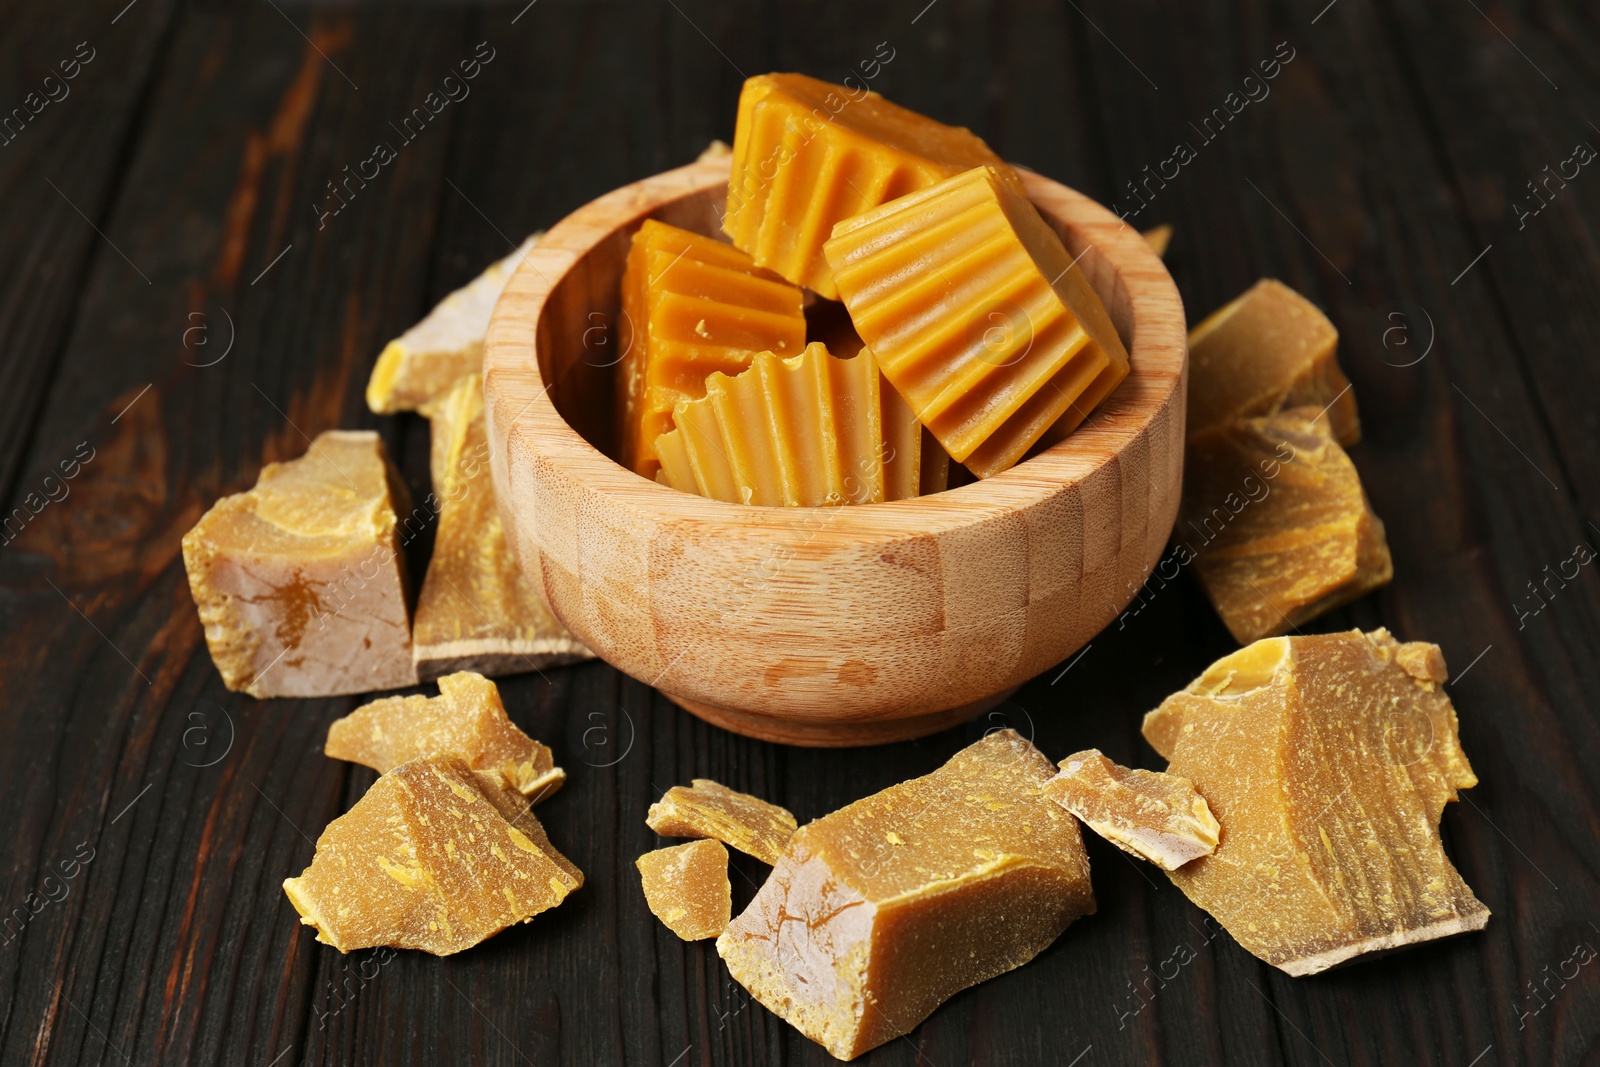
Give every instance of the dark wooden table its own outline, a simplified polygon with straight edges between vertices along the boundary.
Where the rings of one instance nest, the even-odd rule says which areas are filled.
[[[1141,714],[1234,646],[1193,584],[1172,584],[983,721],[918,742],[849,752],[761,745],[706,726],[602,663],[504,681],[513,718],[555,748],[572,781],[540,814],[589,882],[559,910],[458,957],[337,955],[299,925],[279,883],[308,863],[317,832],[362,795],[373,775],[321,756],[325,726],[357,700],[260,702],[225,691],[207,655],[179,556],[179,538],[209,504],[330,427],[377,427],[418,491],[426,484],[426,425],[370,415],[361,390],[381,344],[521,238],[608,189],[689,160],[713,137],[729,137],[742,76],[781,68],[839,80],[891,51],[872,84],[894,100],[977,130],[1004,155],[1132,211],[1128,182],[1162,173],[1133,222],[1177,226],[1170,263],[1193,320],[1267,274],[1310,294],[1338,323],[1367,434],[1353,454],[1395,554],[1394,584],[1313,628],[1376,627],[1444,646],[1465,747],[1482,780],[1443,819],[1448,852],[1494,914],[1486,931],[1298,981],[1255,961],[1154,871],[1090,840],[1099,909],[1028,966],[956,997],[911,1035],[865,1057],[869,1064],[1568,1064],[1599,1062],[1600,912],[1600,568],[1571,564],[1578,545],[1599,546],[1600,169],[1578,160],[1600,141],[1600,24],[1593,6],[1471,0],[1321,0],[1233,4],[921,0],[849,6],[684,0],[421,5],[7,0],[0,23],[0,252],[0,478],[8,514],[0,573],[0,1063],[730,1064],[831,1062],[732,983],[709,943],[683,944],[648,916],[631,862],[656,843],[643,812],[664,787],[703,775],[772,798],[806,819],[936,765],[992,724],[1016,725],[1054,758],[1094,744],[1123,762],[1160,766],[1137,732]],[[474,51],[490,56],[480,74],[333,215],[327,193]],[[736,906],[763,870],[739,865]],[[1194,158],[1162,168],[1182,142]]]

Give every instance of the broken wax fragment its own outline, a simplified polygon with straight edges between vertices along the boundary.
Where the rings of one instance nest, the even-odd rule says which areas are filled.
[[[731,146],[719,139],[713,139],[697,157],[695,162],[705,162],[727,158],[732,155]]]
[[[383,775],[349,811],[329,824],[319,838],[312,864],[298,877],[284,880],[284,890],[305,924],[316,928],[318,940],[344,951],[377,946],[418,949],[442,956],[466,949],[510,926],[558,905],[583,882],[582,873],[552,846],[525,798],[503,786],[497,776],[475,772],[456,755],[436,754],[405,763]]]
[[[769,864],[775,863],[796,828],[796,820],[789,811],[748,794],[737,792],[708,779],[693,779],[691,787],[674,786],[663,795],[662,799],[651,806],[647,814],[647,825],[658,834],[668,837],[702,837],[713,838]]]
[[[1181,531],[1193,553],[1195,573],[1228,629],[1241,644],[1283,633],[1390,582],[1393,570],[1382,521],[1371,510],[1353,463],[1334,438],[1328,416],[1306,407],[1264,417],[1240,420],[1225,429],[1189,443]]]
[[[257,697],[342,695],[414,685],[404,561],[396,511],[410,511],[409,498],[376,433],[368,431],[329,431],[319,435],[300,459],[263,466],[254,489],[220,499],[181,540],[190,589],[204,628],[208,649],[227,687]]]
[[[947,126],[891,103],[874,92],[851,89],[790,72],[750,77],[740,91],[724,231],[760,265],[831,300],[839,296],[822,248],[837,223],[978,165],[988,165],[1021,193],[1021,179],[979,138],[964,128]]]
[[[375,365],[366,389],[366,400],[371,411],[381,414],[416,410],[449,390],[462,376],[481,372],[484,340],[495,303],[511,276],[543,233],[533,233],[509,256],[492,264],[468,284],[448,295],[422,320],[385,346]]]
[[[1360,423],[1354,394],[1336,359],[1338,332],[1321,310],[1294,290],[1273,279],[1263,279],[1239,297],[1211,314],[1189,332],[1190,370],[1186,433],[1190,440],[1225,429],[1241,418],[1266,415],[1299,405],[1328,410],[1335,437],[1346,447],[1360,440]]]
[[[654,915],[682,940],[691,941],[717,937],[725,928],[731,919],[731,888],[728,876],[729,854],[719,840],[705,839],[651,851],[636,859],[647,904]]]
[[[772,351],[781,356],[797,355],[806,344],[801,290],[754,265],[747,254],[716,239],[648,219],[633,236],[622,279],[621,442],[623,464],[646,478],[654,478],[660,464],[655,454],[656,438],[673,428],[672,413],[677,402],[703,397],[705,379],[713,372],[735,374],[746,368],[757,351]]]
[[[1189,778],[1209,803],[1223,830],[1215,853],[1167,873],[1191,900],[1214,916],[1246,950],[1293,976],[1314,974],[1359,955],[1482,928],[1490,913],[1465,884],[1443,851],[1438,829],[1444,805],[1478,782],[1460,746],[1456,714],[1443,688],[1443,661],[1436,645],[1397,642],[1386,630],[1263,639],[1222,659],[1144,718],[1143,735],[1169,762],[1167,772]]]
[[[1128,355],[1099,298],[1056,234],[1027,199],[990,167],[978,167],[839,224],[825,247],[840,293],[855,326],[887,377],[952,458],[983,478],[1009,468],[1062,417],[1081,419],[1128,374]]]
[[[1170,224],[1161,224],[1141,234],[1157,256],[1163,258],[1171,240],[1173,228]]]
[[[657,440],[664,485],[726,502],[770,506],[816,506],[869,503],[918,495],[925,484],[942,491],[949,463],[937,449],[929,451],[924,465],[922,429],[898,394],[882,378],[871,352],[864,349],[852,359],[836,359],[817,341],[793,358],[781,359],[769,351],[757,354],[747,369],[733,376],[715,372],[706,380],[702,399],[680,401],[674,413],[675,429]]]
[[[1076,820],[1043,793],[1056,767],[1027,741],[1010,729],[997,731],[961,751],[934,773],[886,789],[800,828],[756,897],[716,941],[732,975],[752,996],[839,1059],[848,1060],[912,1029],[954,993],[1026,963],[1056,939],[1074,919],[1095,910],[1087,860]]]
[[[1060,772],[1043,787],[1046,795],[1085,823],[1094,832],[1125,851],[1170,870],[1214,851],[1220,826],[1193,784],[1180,776],[1119,766],[1094,748],[1073,755],[1060,762]]]
[[[367,704],[330,725],[324,753],[331,758],[359,763],[384,773],[403,763],[436,752],[459,756],[474,770],[499,773],[508,785],[537,803],[559,790],[566,778],[565,772],[555,765],[551,749],[523,733],[508,718],[495,683],[478,674],[463,672],[439,678],[439,697],[418,695],[386,697]]]
[[[439,514],[434,546],[417,604],[412,633],[414,661],[421,681],[464,670],[497,677],[592,658],[593,654],[564,628],[537,594],[510,550],[497,504],[489,462],[481,375],[471,373],[422,410],[431,422],[430,464]]]

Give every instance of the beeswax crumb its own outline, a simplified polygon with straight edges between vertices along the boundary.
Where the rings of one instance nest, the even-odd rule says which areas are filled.
[[[673,786],[647,811],[647,825],[658,834],[669,837],[703,837],[715,839],[770,864],[776,862],[797,824],[792,814],[783,808],[747,794],[737,792],[708,779],[694,779],[691,787]]]
[[[647,903],[652,913],[682,940],[691,941],[717,937],[726,927],[731,917],[731,888],[728,876],[729,853],[720,841],[707,839],[660,849],[642,855],[636,861]]]
[[[1191,782],[1175,775],[1123,767],[1109,760],[1095,748],[1074,754],[1060,763],[1060,773],[1045,785],[1045,794],[1083,821],[1092,830],[1125,851],[1170,870],[1215,850],[1220,826]]]
[[[1164,257],[1172,236],[1173,228],[1170,224],[1163,224],[1146,231],[1142,235],[1158,257]]]

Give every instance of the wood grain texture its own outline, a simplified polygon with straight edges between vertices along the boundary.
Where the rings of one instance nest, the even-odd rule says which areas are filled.
[[[1133,369],[1122,385],[1069,439],[994,477],[926,498],[835,508],[756,508],[680,493],[634,474],[602,453],[614,451],[615,371],[592,342],[598,321],[616,321],[622,269],[633,233],[647,216],[711,234],[728,184],[728,159],[668,171],[601,197],[556,224],[513,274],[495,309],[485,349],[486,410],[501,513],[522,565],[567,627],[608,662],[720,726],[766,740],[830,746],[879,743],[935,733],[986,711],[1022,682],[1076,651],[1122,611],[1161,555],[1176,515],[1181,479],[1186,350],[1183,309],[1169,275],[1136,231],[1081,194],[1031,173],[1024,175],[1030,194],[1103,299],[1128,348]]]
[[[0,934],[0,1062],[8,1064],[756,1065],[823,1067],[833,1061],[733,986],[710,945],[684,945],[648,915],[632,860],[660,844],[643,815],[665,787],[703,776],[772,799],[806,820],[935,766],[991,726],[1014,725],[1055,759],[1090,746],[1127,765],[1160,766],[1137,733],[1141,715],[1233,646],[1192,580],[1153,583],[1077,657],[1052,666],[976,721],[914,742],[834,751],[767,744],[714,728],[603,663],[509,678],[500,687],[515,722],[553,747],[571,779],[540,816],[588,881],[562,908],[454,959],[341,957],[297,925],[278,883],[307,864],[320,827],[357,800],[373,777],[320,754],[326,726],[355,700],[259,702],[225,691],[207,657],[176,556],[177,538],[215,496],[251,484],[262,462],[299,454],[306,434],[338,425],[381,429],[419,497],[428,489],[426,422],[367,416],[360,391],[380,345],[522,238],[608,191],[691,160],[711,136],[729,137],[741,73],[791,69],[842,80],[886,40],[896,53],[871,84],[895,101],[978,131],[1001,153],[1110,204],[1185,137],[1200,153],[1132,223],[1175,223],[1168,265],[1193,318],[1271,273],[1329,311],[1363,410],[1365,440],[1351,451],[1396,555],[1393,585],[1306,628],[1374,627],[1444,645],[1465,749],[1482,781],[1444,815],[1446,851],[1494,914],[1485,932],[1296,981],[1242,952],[1157,873],[1095,839],[1088,843],[1099,908],[1026,967],[957,996],[911,1034],[860,1059],[871,1067],[1075,1065],[1578,1065],[1600,1058],[1600,969],[1563,965],[1600,922],[1599,576],[1587,566],[1530,617],[1527,586],[1594,533],[1592,404],[1595,200],[1590,167],[1521,231],[1510,201],[1600,115],[1592,10],[1529,4],[1427,5],[1401,0],[1280,5],[958,0],[870,5],[684,0],[526,5],[184,5],[67,4],[3,0],[0,87],[12,104],[82,38],[107,47],[27,134],[55,155],[9,170],[0,221],[8,317],[0,321],[0,445],[11,509],[84,440],[96,458],[0,557],[0,923],[32,899],[59,898]],[[315,197],[482,40],[499,51],[460,102],[319,232]],[[1298,55],[1214,142],[1198,146],[1196,123],[1284,40]],[[224,307],[241,329],[232,353],[212,368],[181,340],[195,310],[222,336]],[[148,285],[38,178],[47,174],[153,282]],[[89,92],[130,28],[146,57]],[[766,869],[734,857],[735,908]],[[82,845],[94,855],[68,882],[59,873]]]

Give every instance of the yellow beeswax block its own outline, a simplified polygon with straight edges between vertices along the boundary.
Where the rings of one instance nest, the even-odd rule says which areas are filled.
[[[474,770],[499,773],[507,784],[537,804],[555,793],[567,778],[548,747],[528,737],[509,720],[494,682],[470,671],[440,677],[438,698],[420,695],[385,697],[367,704],[330,725],[324,753],[331,758],[360,763],[384,774],[401,764],[429,754],[447,753],[459,756]]]
[[[409,511],[409,498],[376,433],[368,431],[330,431],[319,435],[300,459],[264,466],[253,489],[220,499],[181,540],[190,589],[204,627],[208,649],[227,687],[259,697],[340,695],[415,684],[404,564],[396,511]]]
[[[1128,373],[1128,355],[1096,292],[1036,208],[991,167],[978,167],[839,224],[825,247],[842,298],[857,329],[892,384],[953,459],[986,478],[1015,464],[1075,403],[1087,415]]]
[[[1211,314],[1189,332],[1190,372],[1186,431],[1190,441],[1223,430],[1241,418],[1266,415],[1295,406],[1326,408],[1337,440],[1348,447],[1360,439],[1360,424],[1354,393],[1336,358],[1338,332],[1321,310],[1294,290],[1273,279],[1263,279],[1239,297]]]
[[[508,544],[497,504],[489,460],[481,375],[474,373],[460,379],[451,390],[422,408],[431,423],[430,464],[439,516],[434,546],[416,608],[412,633],[413,655],[419,679],[426,681],[458,670],[494,676],[514,674],[590,658],[594,655],[561,625],[524,575]]]
[[[674,413],[676,429],[658,438],[657,451],[663,465],[660,481],[675,488],[727,502],[771,506],[817,506],[875,502],[918,495],[925,483],[938,492],[949,467],[937,450],[924,450],[921,429],[900,397],[884,382],[869,349],[848,360],[835,359],[820,342],[813,342],[798,356],[784,360],[771,353],[758,353],[747,370],[733,376],[715,373],[706,380],[703,399],[679,402]]]
[[[1294,976],[1313,974],[1357,956],[1481,928],[1490,916],[1446,857],[1438,829],[1444,806],[1478,781],[1460,745],[1456,714],[1442,686],[1447,674],[1437,646],[1421,642],[1402,643],[1382,630],[1263,639],[1220,660],[1145,717],[1143,735],[1169,762],[1166,772],[1188,778],[1205,797],[1222,828],[1216,851],[1168,872],[1168,877],[1195,903],[1212,914],[1247,951]]]
[[[1073,754],[1060,763],[1060,773],[1045,784],[1045,794],[1083,821],[1092,831],[1129,853],[1171,870],[1215,850],[1220,826],[1191,782],[1177,775],[1123,767],[1106,758],[1097,748]]]
[[[442,956],[466,949],[512,925],[560,904],[583,880],[581,872],[552,846],[525,798],[504,786],[498,776],[474,772],[456,755],[437,754],[405,763],[382,776],[350,811],[331,822],[319,837],[312,864],[299,876],[282,883],[303,924],[314,927],[318,940],[344,952],[375,946],[418,949]]]
[[[836,223],[978,165],[990,165],[1021,193],[1021,179],[979,138],[964,128],[947,126],[885,100],[876,93],[828,83],[799,74],[775,73],[747,79],[738,104],[729,193],[723,228],[737,246],[752,254],[756,263],[831,300],[838,297],[823,247]]]
[[[1187,451],[1185,491],[1180,536],[1194,555],[1194,571],[1230,632],[1242,644],[1283,633],[1390,582],[1394,571],[1383,525],[1369,505],[1353,463],[1335,439],[1328,414],[1301,407],[1266,417],[1238,420],[1225,429],[1191,441]]]
[[[797,825],[794,816],[785,809],[750,795],[732,790],[710,779],[694,779],[690,787],[674,786],[649,808],[646,821],[649,827],[661,836],[713,838],[770,864],[776,862]]]
[[[449,390],[462,376],[481,372],[484,339],[494,305],[513,272],[542,234],[538,232],[528,237],[512,254],[493,264],[470,283],[446,297],[424,319],[385,346],[373,370],[365,393],[370,410],[382,414],[415,410]]]
[[[653,479],[660,465],[655,453],[655,439],[672,428],[672,410],[679,401],[704,396],[704,381],[712,372],[739,373],[757,351],[772,351],[782,356],[798,355],[805,343],[805,326],[800,289],[755,266],[748,255],[723,242],[648,219],[633,237],[622,280],[623,336],[621,415],[623,462],[638,474]]]
[[[731,887],[728,876],[729,855],[721,841],[706,839],[652,851],[639,857],[636,862],[647,904],[654,915],[676,935],[686,941],[714,938],[726,928],[731,917]]]

